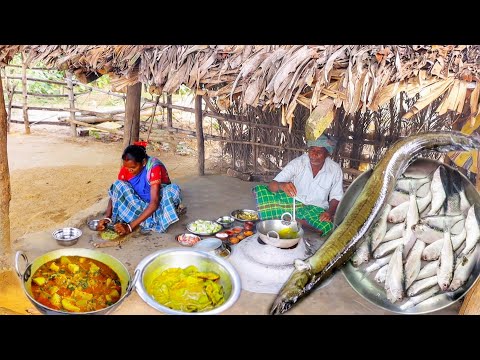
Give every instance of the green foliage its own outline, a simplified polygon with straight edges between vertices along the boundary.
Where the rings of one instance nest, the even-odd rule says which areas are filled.
[[[109,76],[106,74],[100,77],[96,80],[91,83],[92,86],[102,89],[110,90],[110,85],[111,81],[110,76]]]
[[[192,90],[186,86],[187,85],[182,84],[179,89],[178,92],[179,95],[183,96],[192,94]]]

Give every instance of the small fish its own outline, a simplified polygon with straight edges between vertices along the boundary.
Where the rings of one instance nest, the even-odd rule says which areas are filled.
[[[427,175],[427,177],[421,178],[411,178],[403,177],[397,180],[395,190],[400,191],[408,192],[410,191],[410,187],[413,187],[415,192],[423,185],[427,183],[430,183],[430,179]]]
[[[389,262],[385,282],[385,288],[388,300],[393,303],[402,299],[404,295],[404,279],[405,275],[403,265],[403,245],[398,246]]]
[[[426,246],[422,254],[422,260],[430,261],[437,260],[440,256],[441,251],[443,247],[443,233],[442,238],[433,243]],[[451,235],[453,250],[455,251],[460,248],[466,237],[466,231],[464,228],[461,234],[455,235]]]
[[[460,233],[464,225],[465,218],[462,215],[452,216],[434,215],[432,216],[428,216],[420,219],[420,223],[425,224],[429,226],[438,230],[445,231],[445,228],[448,226],[452,232],[456,234]],[[453,229],[457,224],[459,231],[454,232]]]
[[[409,199],[409,195],[407,191],[407,193],[399,191],[394,191],[390,197],[388,201],[388,205],[389,204],[393,207],[399,206],[401,204],[408,201]]]
[[[373,256],[374,258],[378,259],[383,257],[393,252],[400,245],[404,242],[403,238],[398,238],[400,239],[393,240],[383,243],[374,251]]]
[[[418,188],[416,192],[417,200],[426,196],[427,196],[428,193],[431,193],[431,182],[427,182]]]
[[[474,268],[476,264],[477,257],[480,247],[478,244],[474,250],[468,255],[460,259],[459,260],[454,273],[450,286],[448,290],[450,291],[454,291],[461,287],[466,282]]]
[[[401,305],[400,308],[402,310],[406,310],[418,304],[423,302],[439,292],[440,291],[440,287],[438,285],[434,285],[436,286],[432,287],[426,291],[418,295],[410,297],[408,301]]]
[[[480,229],[475,212],[475,204],[470,207],[468,211],[466,220],[465,221],[465,226],[467,234],[466,235],[466,246],[462,253],[463,255],[467,255],[471,251],[472,251],[475,246],[480,238]]]
[[[402,253],[405,259],[410,251],[416,240],[416,237],[413,231],[413,226],[417,224],[420,218],[419,210],[416,199],[415,192],[412,186],[410,194],[409,206],[407,216],[405,222],[405,227],[403,235],[404,252]]]
[[[437,286],[426,291],[426,292],[419,295],[420,296],[423,294],[428,293],[429,297],[425,295],[425,299],[418,303],[417,304],[418,306],[422,306],[426,308],[438,307],[438,303],[442,302],[446,303],[451,301],[448,294],[446,293],[442,293],[435,295],[436,293],[441,291],[441,289]],[[436,289],[437,291],[432,290],[432,289]],[[431,291],[432,293],[429,292]]]
[[[366,267],[365,270],[365,276],[372,272],[373,272],[388,264],[391,258],[392,254],[391,254],[379,259],[378,259],[374,262]]]
[[[446,179],[446,171],[444,166],[440,165],[434,173],[431,184],[432,200],[430,212],[427,214],[431,215],[435,215],[439,211],[443,204],[446,198],[446,194],[443,181]]]
[[[445,191],[447,196],[445,202],[440,210],[439,214],[451,216],[458,215],[462,214],[460,192],[463,192],[463,181],[461,176],[459,172],[449,168],[446,168],[447,174],[447,178],[444,184]]]
[[[314,287],[329,277],[334,270],[340,267],[348,261],[355,251],[371,230],[375,220],[385,207],[387,200],[393,191],[397,180],[411,162],[423,152],[428,150],[440,152],[457,151],[467,151],[480,148],[480,135],[466,135],[456,131],[436,131],[438,132],[422,133],[413,135],[403,138],[388,148],[381,160],[376,164],[363,188],[343,220],[334,230],[315,254],[303,261],[306,266],[295,266],[289,278],[284,284],[271,305],[270,314],[281,314],[291,309],[294,304],[312,291]]]
[[[404,224],[402,223],[398,223],[400,224],[396,224],[393,226],[387,231],[383,240],[384,242],[397,239],[402,237],[403,233]]]
[[[419,240],[416,240],[406,260],[405,265],[405,287],[407,288],[416,280],[421,268],[421,259],[422,253],[425,247],[425,243]]]
[[[373,251],[377,248],[379,244],[383,242],[387,231],[387,217],[391,209],[391,205],[387,204],[386,204],[384,209],[381,214],[380,218],[374,226],[371,236],[371,250]]]
[[[388,215],[387,220],[391,223],[399,223],[405,221],[407,215],[409,210],[410,204],[409,200],[393,208]],[[423,212],[431,202],[431,192],[428,192],[426,196],[422,198],[416,198],[419,213]]]
[[[354,254],[351,259],[353,265],[356,267],[360,266],[363,263],[368,261],[370,257],[370,248],[371,236],[368,236],[366,240],[361,244]]]
[[[414,296],[434,286],[438,286],[438,279],[437,275],[423,279],[415,281],[408,289],[406,294],[410,297]]]
[[[379,283],[383,283],[385,282],[388,270],[388,264],[380,268],[376,274],[374,279]]]
[[[417,238],[418,239],[426,243],[426,244],[430,244],[435,242],[441,239],[443,239],[443,231],[440,231],[436,229],[432,228],[425,224],[420,223],[416,224],[412,227],[414,233]]]
[[[444,237],[442,249],[440,255],[439,265],[437,269],[437,275],[438,285],[440,286],[441,290],[446,291],[450,285],[453,276],[454,266],[454,252],[452,243],[451,238],[450,230],[447,225],[447,229],[444,233]]]
[[[439,262],[437,259],[436,261],[432,261],[427,263],[420,271],[418,275],[416,280],[419,280],[427,278],[434,276],[436,276],[438,264]]]

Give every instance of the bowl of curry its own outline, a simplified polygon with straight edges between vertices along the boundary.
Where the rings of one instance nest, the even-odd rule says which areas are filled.
[[[138,264],[136,269],[139,273],[139,278],[136,284],[136,290],[140,297],[150,306],[159,311],[167,314],[186,315],[209,315],[218,314],[228,309],[237,301],[241,291],[240,277],[234,267],[227,261],[218,256],[205,251],[181,248],[172,248],[155,252],[147,256]]]
[[[77,248],[73,249],[61,249],[49,252],[40,256],[30,263],[24,252],[18,251],[15,258],[15,267],[17,274],[20,278],[25,294],[37,309],[44,314],[107,314],[119,305],[133,290],[138,273],[132,279],[124,265],[113,256],[91,249]],[[25,270],[21,271],[20,257],[25,261]]]

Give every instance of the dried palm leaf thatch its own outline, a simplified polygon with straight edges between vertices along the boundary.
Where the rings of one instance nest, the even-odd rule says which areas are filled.
[[[406,91],[410,97],[418,94],[417,102],[405,113],[407,119],[441,96],[444,100],[437,110],[441,115],[448,111],[462,112],[465,100],[470,102],[470,108],[478,108],[478,93],[467,91],[467,82],[480,82],[480,46],[476,45],[0,45],[0,64],[8,63],[16,52],[28,53],[27,61],[41,61],[47,66],[74,71],[80,69],[82,74],[102,74],[109,73],[128,80],[115,82],[116,89],[140,81],[156,92],[174,93],[183,84],[210,97],[216,97],[223,106],[238,104],[240,110],[253,106],[272,111],[283,107],[283,123],[292,127],[295,110],[299,104],[311,111],[327,98],[332,99],[336,108],[342,107],[348,115],[369,110],[376,111],[402,91]]]
[[[478,162],[477,160],[479,151],[471,151],[469,152],[449,152],[448,155],[454,162],[457,166],[464,167],[465,169],[478,174],[478,170],[477,166]],[[470,135],[475,131],[480,128],[480,114],[475,117],[471,117],[473,121],[466,121],[461,130],[462,133]]]

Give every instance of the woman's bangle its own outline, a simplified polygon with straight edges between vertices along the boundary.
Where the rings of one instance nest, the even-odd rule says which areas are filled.
[[[112,219],[107,217],[106,217],[102,220],[108,220],[110,224],[111,222],[112,224]]]
[[[130,231],[131,234],[133,232],[131,227],[129,223],[125,224],[127,225]]]

